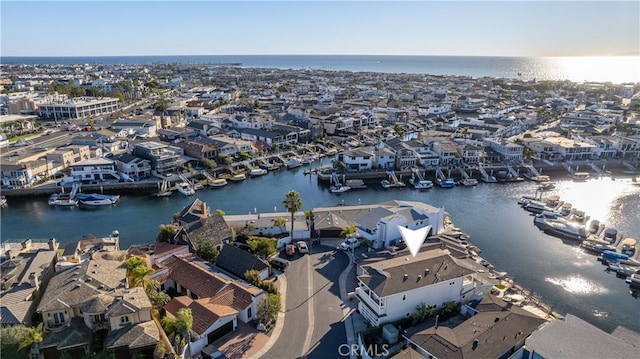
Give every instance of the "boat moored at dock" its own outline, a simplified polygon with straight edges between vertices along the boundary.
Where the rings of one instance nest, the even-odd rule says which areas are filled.
[[[118,202],[119,198],[119,195],[97,194],[99,193],[84,194],[80,193],[75,196],[80,204],[91,206],[99,206],[112,205]]]
[[[194,195],[195,194],[195,190],[193,189],[189,183],[185,182],[181,182],[176,185],[176,189],[182,194],[188,196]]]

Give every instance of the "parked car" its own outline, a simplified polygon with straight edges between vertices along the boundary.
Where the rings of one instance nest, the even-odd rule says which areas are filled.
[[[280,258],[274,257],[269,260],[269,265],[270,263],[271,267],[279,270],[283,272],[285,271],[289,264],[289,262],[285,260]]]
[[[307,244],[303,241],[298,241],[297,244],[298,253],[305,254],[309,253]]]
[[[347,237],[344,242],[343,242],[339,245],[340,249],[345,250],[353,249],[359,247],[361,243],[360,239],[356,237],[352,236],[351,237]]]
[[[295,253],[295,245],[291,244],[287,244],[285,249],[286,255],[291,256],[293,256]]]

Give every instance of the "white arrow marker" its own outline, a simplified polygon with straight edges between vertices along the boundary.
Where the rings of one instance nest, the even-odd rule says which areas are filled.
[[[412,230],[398,225],[402,237],[414,258],[418,254],[419,250],[425,239],[427,234],[431,227],[432,226],[427,226],[416,230]]]

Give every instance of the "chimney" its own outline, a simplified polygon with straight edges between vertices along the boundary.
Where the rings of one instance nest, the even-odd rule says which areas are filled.
[[[26,251],[27,251],[31,250],[32,240],[30,239],[26,239],[21,243],[22,245],[22,249]]]
[[[57,251],[58,247],[58,244],[55,238],[54,239],[53,237],[48,240],[49,250],[52,251]]]
[[[35,272],[31,272],[29,276],[29,281],[32,287],[35,287],[37,290],[39,287],[39,282],[38,277],[37,277]]]
[[[15,252],[14,254],[13,250],[10,249],[6,251],[6,256],[8,260],[14,259],[15,257]]]
[[[438,323],[439,315],[436,315],[435,320],[435,327],[437,330],[438,326]]]

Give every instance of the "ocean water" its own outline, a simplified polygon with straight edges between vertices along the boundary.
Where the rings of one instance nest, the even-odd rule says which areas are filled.
[[[124,56],[102,57],[0,57],[1,64],[61,64],[65,65],[78,64],[143,64],[166,63],[207,64],[222,64],[239,63],[242,67],[294,69],[313,69],[337,71],[395,73],[404,73],[465,76],[476,78],[487,77],[528,80],[567,80],[578,83],[587,82],[633,83],[640,82],[640,56],[600,57],[490,57],[468,56],[401,56],[379,55],[221,55],[211,56]]]

